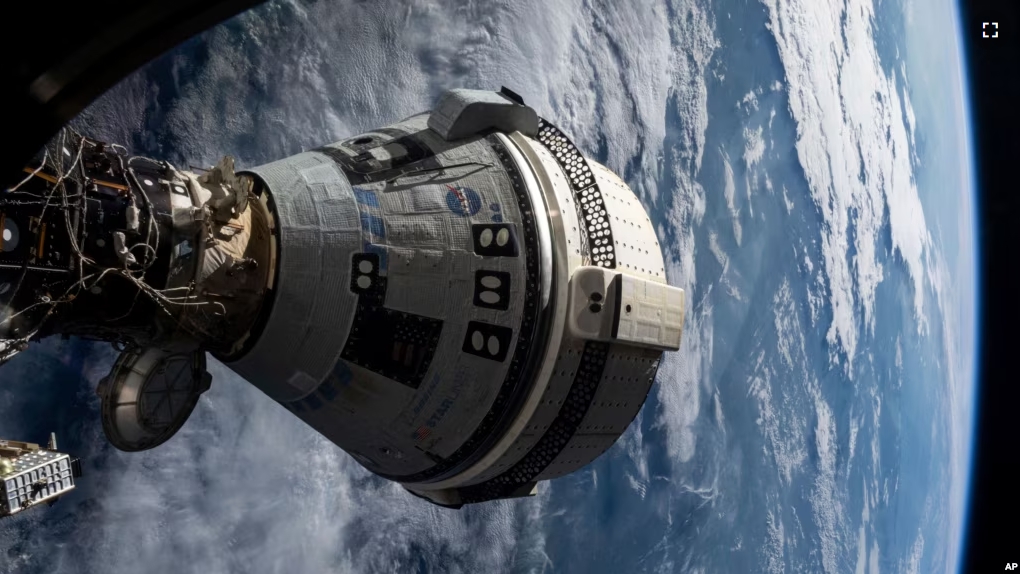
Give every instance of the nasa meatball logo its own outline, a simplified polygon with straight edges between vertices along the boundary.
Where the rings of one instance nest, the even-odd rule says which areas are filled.
[[[446,185],[449,191],[446,195],[446,200],[447,206],[451,212],[463,217],[472,216],[478,213],[481,208],[481,200],[478,194],[473,189],[465,187]]]

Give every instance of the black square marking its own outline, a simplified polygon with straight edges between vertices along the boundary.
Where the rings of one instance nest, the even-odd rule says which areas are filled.
[[[350,290],[356,294],[380,305],[384,299],[386,288],[386,278],[379,275],[380,259],[377,253],[355,253],[352,257],[352,264],[350,278]]]
[[[464,352],[501,363],[506,358],[513,335],[513,330],[507,327],[489,324],[477,321],[469,321],[462,349]]]
[[[414,388],[418,387],[427,372],[438,343],[443,324],[441,320],[386,308],[384,304],[388,279],[380,274],[380,254],[368,252],[353,254],[352,259],[350,290],[358,296],[358,304],[348,337],[341,354],[343,359],[390,379]],[[323,385],[323,396],[329,399],[328,393],[337,394],[337,389]],[[346,384],[340,375],[335,375],[340,385]],[[347,381],[350,375],[346,372]]]
[[[477,270],[475,274],[474,305],[483,308],[507,310],[509,306],[511,279],[511,275],[507,272],[484,270]]]
[[[475,253],[482,256],[505,257],[517,257],[519,253],[518,242],[514,225],[505,223],[472,224],[472,234]]]
[[[341,355],[343,359],[413,388],[417,388],[425,376],[435,352],[444,323],[440,320],[388,309],[378,306],[367,306],[360,300],[351,330]]]

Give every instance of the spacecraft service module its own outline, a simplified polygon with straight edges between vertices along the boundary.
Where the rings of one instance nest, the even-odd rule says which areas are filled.
[[[378,475],[400,483],[412,494],[446,507],[534,494],[538,482],[572,473],[605,452],[627,428],[645,401],[663,351],[679,349],[685,306],[684,291],[667,285],[661,248],[643,206],[624,182],[602,165],[585,158],[562,132],[505,87],[500,92],[454,89],[442,95],[435,109],[382,128],[265,165],[237,171],[228,156],[208,170],[185,170],[155,159],[132,156],[120,145],[98,142],[65,129],[0,197],[0,364],[35,340],[54,334],[109,341],[123,352],[98,387],[104,432],[113,445],[128,452],[156,447],[180,429],[209,385],[205,354],[210,353]]]

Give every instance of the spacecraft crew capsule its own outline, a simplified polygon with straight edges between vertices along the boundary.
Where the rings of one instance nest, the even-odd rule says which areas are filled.
[[[0,244],[0,301],[11,292],[0,312],[0,335],[8,357],[27,341],[56,332],[116,341],[126,349],[101,385],[104,429],[113,444],[125,450],[152,448],[179,430],[208,384],[203,354],[208,351],[378,475],[401,483],[412,493],[445,507],[532,494],[538,482],[579,470],[609,448],[633,420],[645,400],[663,351],[680,348],[685,292],[666,283],[662,253],[649,218],[628,186],[609,170],[583,156],[562,133],[506,88],[498,92],[453,89],[442,96],[435,110],[286,159],[235,173],[230,158],[200,175],[74,136],[62,159],[26,169],[39,197],[59,193],[58,217],[18,203],[0,203],[0,224],[22,247]],[[56,250],[40,234],[49,228]]]

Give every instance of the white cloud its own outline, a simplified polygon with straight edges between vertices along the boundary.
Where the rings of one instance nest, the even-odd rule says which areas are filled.
[[[643,431],[641,427],[644,411],[641,411],[618,441],[617,453],[621,453],[626,459],[624,474],[632,489],[644,500],[650,481],[648,463],[650,454],[648,446],[644,441]],[[660,384],[669,384],[660,381]]]
[[[781,517],[781,511],[776,513],[767,509],[766,524],[767,532],[764,546],[762,548],[762,553],[764,560],[764,571],[773,574],[780,574],[785,571],[784,556],[784,548],[786,543],[784,531],[784,526]]]
[[[750,90],[739,102],[738,100],[736,107],[747,112],[757,111],[758,107],[758,100],[757,98],[758,94],[756,90]]]
[[[912,156],[916,163],[917,159],[915,140],[915,134],[916,118],[908,93],[907,84],[901,85],[901,99],[907,124],[907,131],[909,147],[912,151]],[[905,78],[902,74],[899,78]]]
[[[802,412],[795,399],[802,389],[791,383],[798,380],[806,382],[807,373],[805,341],[799,317],[788,282],[784,279],[772,302],[777,349],[782,376],[777,376],[777,370],[770,367],[762,350],[754,360],[754,375],[749,382],[748,394],[756,398],[758,413],[757,423],[765,439],[765,456],[773,458],[783,484],[789,486],[807,458],[807,441],[805,434],[809,424],[797,413]]]
[[[745,148],[743,158],[746,166],[748,170],[752,169],[762,159],[765,149],[764,141],[762,137],[762,127],[760,126],[755,129],[744,128],[743,134],[745,141]]]
[[[806,358],[805,343],[804,335],[800,327],[800,321],[792,291],[788,281],[785,277],[773,297],[772,308],[777,339],[777,347],[779,355],[784,365],[791,370],[801,367]]]
[[[843,571],[842,567],[843,541],[848,539],[843,506],[842,491],[837,484],[836,461],[838,443],[833,412],[817,387],[813,385],[811,392],[814,398],[816,419],[815,436],[815,447],[818,458],[817,467],[813,487],[809,496],[815,525],[818,530],[822,563],[825,573],[832,574]]]
[[[33,553],[45,552],[50,558],[48,572],[156,573],[209,572],[331,572],[402,571],[422,559],[452,572],[498,571],[542,561],[544,543],[540,516],[549,496],[546,490],[535,500],[496,503],[459,512],[438,508],[407,495],[399,486],[370,475],[351,458],[217,362],[210,363],[214,384],[181,432],[156,450],[125,454],[104,446],[86,458],[88,477],[79,488],[88,502],[68,518],[82,521],[60,545],[52,545],[49,536],[29,542]],[[82,393],[91,394],[92,380],[82,379]],[[102,445],[102,439],[95,435],[93,444]]]
[[[842,350],[851,364],[857,352],[859,316],[868,330],[874,327],[874,293],[884,273],[875,253],[884,211],[888,209],[893,245],[906,264],[914,285],[914,312],[920,328],[923,323],[923,253],[931,242],[911,172],[908,146],[896,78],[884,75],[871,34],[874,10],[870,0],[835,1],[763,0],[769,11],[769,26],[775,38],[786,73],[790,110],[798,126],[797,153],[815,201],[823,216],[822,253],[833,316],[827,336],[829,344]]]
[[[903,348],[902,342],[900,336],[897,336],[895,346],[895,364],[898,370],[902,370],[903,366]],[[901,374],[897,373],[897,377]]]
[[[723,267],[722,274],[725,274],[729,266],[729,257],[718,242],[718,233],[711,229],[708,234],[709,243],[708,247],[710,252],[719,264]]]
[[[696,2],[672,4],[676,19],[671,32],[691,43],[682,51],[674,51],[671,98],[675,113],[684,118],[678,142],[666,151],[677,187],[671,190],[673,201],[666,218],[675,236],[673,249],[665,254],[667,278],[670,284],[684,289],[687,295],[687,310],[680,352],[664,354],[659,371],[658,397],[660,408],[655,420],[655,425],[666,429],[667,450],[673,462],[682,463],[692,459],[696,447],[695,422],[699,416],[701,385],[712,363],[712,309],[707,297],[711,287],[704,288],[698,284],[695,263],[696,248],[694,231],[701,224],[705,211],[705,191],[695,178],[700,169],[708,120],[705,74],[708,63],[717,44],[709,13]]]
[[[858,533],[857,546],[857,557],[855,569],[855,574],[865,574],[867,568],[868,574],[878,574],[878,542],[877,537],[872,539],[872,547],[869,555],[867,547],[867,534],[870,518],[870,506],[871,504],[866,483],[863,487],[862,498],[864,502],[863,504],[862,517]]]
[[[909,553],[903,566],[903,571],[907,574],[919,574],[922,572],[921,567],[921,560],[923,556],[924,546],[924,535],[919,531],[910,549]]]
[[[206,34],[209,61],[197,71],[185,55],[174,56],[180,94],[166,109],[158,108],[159,125],[147,125],[145,102],[158,102],[162,86],[147,85],[145,76],[130,77],[85,113],[84,122],[100,129],[92,131],[116,141],[129,141],[141,129],[151,141],[172,142],[167,151],[201,164],[214,162],[223,153],[234,153],[243,165],[270,161],[429,109],[442,90],[454,87],[497,89],[502,83],[521,94],[539,113],[560,125],[584,151],[595,152],[606,139],[607,166],[621,175],[635,158],[632,186],[639,195],[655,200],[668,110],[684,118],[678,131],[686,169],[699,170],[708,118],[703,70],[715,47],[709,15],[693,0],[663,0],[631,6],[609,1],[560,0],[554,10],[541,0],[470,3],[431,0],[395,7],[391,2],[347,2],[304,5],[288,2],[271,3],[238,19],[236,29],[218,28]]]
[[[648,483],[639,479],[629,472],[625,474],[629,485],[642,500],[644,499],[647,493]]]
[[[855,417],[852,406],[849,415],[849,426],[848,447],[846,459],[846,469],[844,474],[849,476],[852,468],[852,464],[856,454],[856,442],[858,433],[864,416]]]
[[[770,369],[755,369],[759,372],[748,381],[748,395],[755,399],[758,415],[756,422],[764,439],[762,454],[764,458],[772,460],[778,471],[778,475],[784,486],[791,486],[795,473],[799,473],[807,457],[806,440],[803,432],[805,421],[788,410],[791,399],[788,393],[779,388],[788,381],[775,375]]]
[[[720,432],[724,435],[726,434],[726,424],[724,414],[722,407],[722,402],[720,398],[718,390],[713,395],[714,413],[716,424]]]
[[[742,227],[740,221],[740,214],[735,202],[735,187],[734,174],[727,154],[720,148],[720,154],[722,158],[724,171],[724,196],[731,218],[735,240],[738,246],[742,243]]]
[[[666,429],[667,451],[674,462],[682,463],[692,459],[696,448],[695,425],[700,409],[700,385],[712,362],[712,309],[707,297],[712,287],[704,289],[698,286],[695,262],[695,242],[694,231],[701,223],[705,213],[705,191],[682,166],[674,166],[674,174],[679,188],[673,191],[673,205],[667,216],[669,225],[676,235],[674,249],[665,253],[666,273],[669,284],[683,288],[687,296],[687,307],[681,347],[678,352],[665,354],[660,364],[658,375],[657,394],[660,406],[654,425]],[[677,154],[679,160],[684,152],[670,152]]]
[[[666,429],[666,447],[671,459],[680,463],[689,461],[693,457],[696,446],[696,422],[700,412],[702,376],[706,376],[712,363],[712,307],[703,300],[699,305],[689,297],[688,304],[695,306],[687,311],[685,327],[680,352],[664,354],[659,370],[658,394],[660,409],[655,424]]]

